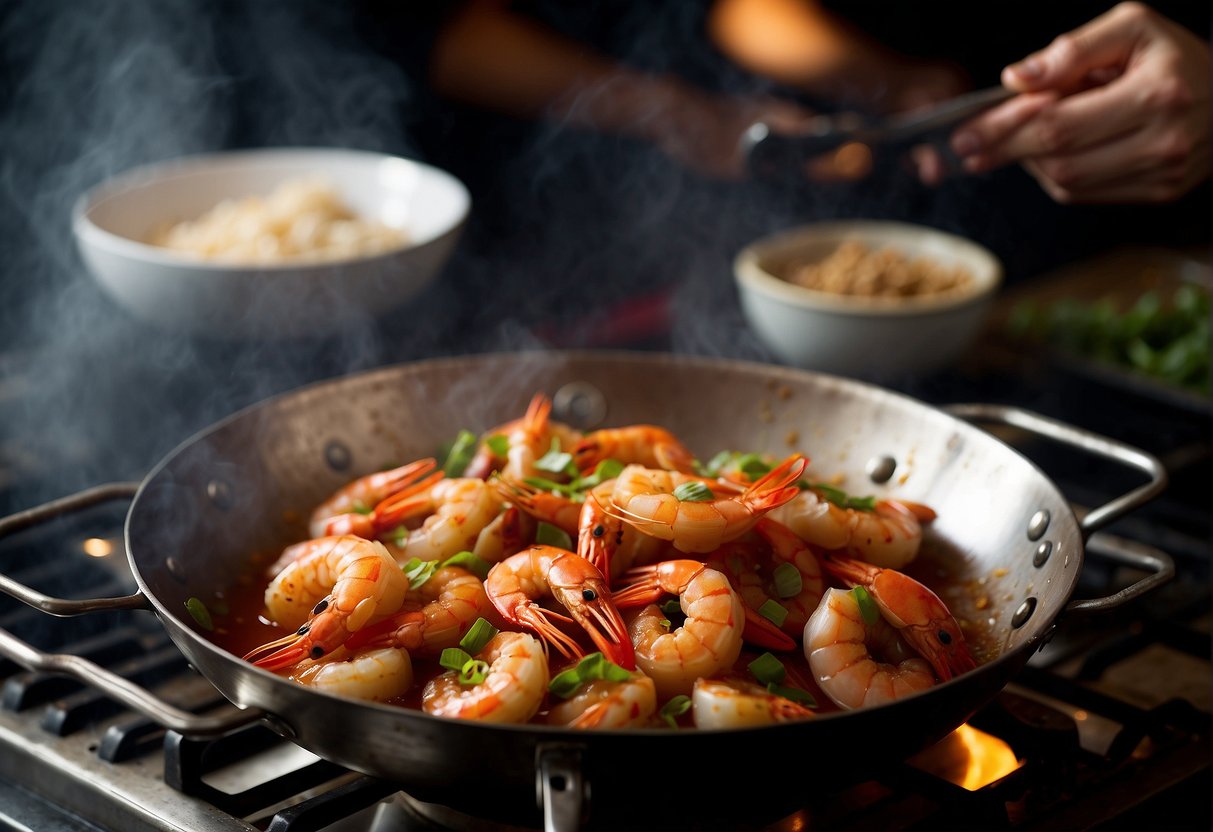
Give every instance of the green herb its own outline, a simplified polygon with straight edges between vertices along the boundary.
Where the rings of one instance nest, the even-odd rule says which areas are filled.
[[[800,688],[784,686],[772,683],[767,685],[768,692],[773,694],[807,706],[811,708],[817,707],[817,703],[814,697],[807,691]]]
[[[600,461],[592,473],[584,477],[576,476],[575,466],[571,467],[573,479],[567,483],[560,483],[550,479],[538,477],[527,477],[522,481],[536,488],[579,502],[584,502],[586,491],[618,476],[623,470],[623,464],[612,458]]]
[[[778,627],[782,626],[788,614],[788,610],[774,600],[769,599],[762,604],[758,610],[759,614],[771,621]]]
[[[500,631],[481,616],[472,626],[460,641],[460,647],[473,656],[480,653],[488,642]]]
[[[559,450],[559,439],[554,437],[548,452],[534,462],[534,467],[539,470],[575,477],[579,474],[571,454]]]
[[[604,459],[597,464],[594,470],[589,476],[575,480],[579,490],[587,490],[619,476],[625,466],[616,459]]]
[[[584,502],[584,494],[579,488],[579,483],[575,480],[569,483],[559,483],[549,479],[537,477],[525,477],[523,482],[541,490],[579,502]]]
[[[457,477],[462,475],[470,463],[474,455],[478,441],[476,435],[465,429],[459,431],[446,456],[443,466],[443,473],[449,477]]]
[[[803,579],[799,570],[790,563],[782,563],[773,570],[773,582],[777,596],[784,599],[798,596],[803,591]]]
[[[632,678],[632,673],[621,667],[607,660],[600,651],[585,656],[577,665],[554,676],[549,683],[549,690],[552,694],[566,699],[572,696],[582,684],[599,679],[621,682]]]
[[[852,497],[842,490],[824,483],[813,483],[809,487],[816,491],[828,501],[844,509],[852,509],[864,511],[875,511],[876,498],[872,496],[864,497]]]
[[[404,547],[411,531],[404,525],[399,525],[382,536],[379,539],[392,543],[398,547]]]
[[[850,590],[857,603],[862,619],[866,625],[871,626],[875,624],[880,615],[879,609],[876,603],[863,586],[857,586]]]
[[[373,508],[360,501],[355,501],[351,507],[351,513],[354,513],[362,515],[369,515],[373,512]]]
[[[463,650],[459,648],[444,648],[439,658],[439,665],[449,670],[461,671],[462,669],[473,657]]]
[[[685,615],[682,610],[680,601],[674,597],[663,602],[660,606],[661,611],[667,616],[672,619]]]
[[[205,604],[199,599],[195,597],[190,597],[185,603],[185,607],[200,627],[208,631],[213,631],[214,627],[211,615]]]
[[[573,551],[573,544],[570,535],[563,530],[551,524],[542,521],[538,523],[536,534],[536,543]]]
[[[677,695],[669,700],[660,710],[659,715],[667,724],[671,729],[678,729],[676,719],[687,712],[691,707],[692,703],[690,697],[683,695]]]
[[[731,471],[735,471],[741,474],[750,481],[755,481],[773,470],[770,462],[760,454],[750,452],[746,453],[726,450],[718,453],[708,462],[706,466],[696,464],[696,469],[701,476],[712,477],[719,477]]]
[[[755,678],[764,685],[775,684],[781,684],[786,676],[786,668],[772,653],[766,652],[748,664],[748,668]]]
[[[408,581],[410,590],[420,587],[430,579],[438,567],[438,561],[423,561],[419,558],[413,557],[401,567]]]
[[[708,486],[701,482],[695,481],[683,482],[673,490],[673,496],[678,500],[686,502],[697,502],[710,501],[714,499],[714,495]]]
[[[441,567],[456,566],[464,568],[483,581],[487,578],[491,565],[470,551],[464,550],[442,562]]]
[[[696,463],[696,469],[701,476],[712,477],[718,476],[724,467],[735,455],[734,451],[722,450],[712,457],[705,466]]]
[[[495,434],[485,439],[485,445],[487,445],[495,457],[502,458],[507,457],[510,445],[507,436],[500,434]]]
[[[458,680],[460,684],[466,686],[477,685],[483,683],[487,677],[490,665],[487,662],[475,659],[469,659],[460,669]]]

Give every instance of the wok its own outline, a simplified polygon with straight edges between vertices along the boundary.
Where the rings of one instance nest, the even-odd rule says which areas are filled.
[[[1162,491],[1166,476],[1158,460],[1140,451],[1018,409],[970,404],[946,412],[881,388],[825,375],[750,363],[642,353],[546,352],[441,359],[397,366],[315,384],[243,410],[186,441],[160,462],[142,482],[106,485],[0,520],[0,536],[105,500],[130,499],[124,542],[139,591],[128,597],[81,601],[50,598],[0,575],[0,589],[55,616],[126,607],[153,610],[185,657],[238,708],[202,715],[185,712],[78,656],[42,654],[0,629],[0,652],[28,668],[72,675],[168,727],[190,735],[216,735],[257,719],[308,750],[353,770],[397,782],[419,799],[507,822],[549,827],[669,825],[777,819],[840,778],[854,780],[937,742],[995,696],[1055,630],[1062,613],[1114,608],[1171,578],[1174,568],[1164,553],[1132,545],[1111,556],[1147,574],[1141,581],[1107,598],[1072,601],[1089,534]],[[299,516],[353,477],[404,460],[430,455],[460,428],[483,430],[520,414],[538,389],[553,395],[558,417],[585,427],[652,421],[670,427],[704,457],[726,448],[787,453],[792,431],[816,470],[844,473],[848,490],[921,500],[940,514],[928,533],[934,565],[967,580],[997,580],[986,610],[998,655],[972,672],[889,705],[775,726],[725,731],[624,730],[590,733],[538,725],[502,726],[435,718],[420,712],[329,696],[254,667],[209,641],[184,606],[189,597],[210,598],[249,572],[251,551],[274,551],[303,535]],[[1055,485],[1034,464],[970,421],[992,422],[1064,443],[1092,456],[1141,470],[1148,482],[1079,518]],[[639,812],[637,794],[663,807]]]

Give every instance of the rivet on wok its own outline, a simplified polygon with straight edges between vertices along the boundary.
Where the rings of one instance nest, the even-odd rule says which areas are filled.
[[[1030,618],[1034,612],[1037,602],[1035,597],[1029,597],[1020,606],[1014,614],[1011,621],[1012,627],[1017,629],[1023,626]]]
[[[884,455],[874,457],[867,463],[866,471],[873,482],[880,484],[888,482],[892,477],[895,471],[897,463],[895,459],[890,456]]]
[[[1046,540],[1041,542],[1036,549],[1034,554],[1033,561],[1034,566],[1038,568],[1042,567],[1048,560],[1052,552],[1053,546],[1051,541]]]
[[[168,571],[175,578],[179,581],[185,582],[187,578],[185,571],[181,564],[174,557],[170,556],[166,558],[165,564]]]
[[[325,449],[324,453],[326,461],[330,468],[336,471],[345,471],[350,467],[352,459],[352,455],[349,449],[342,443],[334,440],[328,443]]]
[[[1047,529],[1051,520],[1051,516],[1048,510],[1043,509],[1036,512],[1030,519],[1027,530],[1028,539],[1034,541],[1040,539]]]
[[[207,483],[206,490],[207,496],[216,507],[222,510],[226,510],[231,508],[233,504],[233,499],[230,485],[227,482],[219,480],[213,480]]]
[[[552,405],[553,415],[558,421],[562,421],[581,429],[588,429],[596,426],[604,420],[607,414],[607,402],[602,392],[592,384],[582,381],[574,381],[561,386],[552,397]]]

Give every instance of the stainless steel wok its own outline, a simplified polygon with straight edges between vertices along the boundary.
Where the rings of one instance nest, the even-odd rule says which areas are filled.
[[[181,444],[141,482],[103,486],[0,520],[0,536],[105,500],[131,499],[124,539],[139,592],[129,597],[81,601],[50,598],[0,575],[0,589],[55,616],[121,608],[151,609],[183,653],[238,708],[207,716],[184,712],[78,656],[45,655],[0,629],[0,652],[28,668],[71,675],[186,735],[217,734],[258,719],[305,748],[338,764],[401,784],[418,798],[510,822],[572,828],[584,824],[674,825],[701,820],[777,818],[790,811],[811,791],[904,758],[942,738],[992,698],[1051,635],[1063,613],[1114,608],[1171,578],[1173,566],[1165,555],[1147,547],[1127,548],[1115,556],[1147,577],[1111,597],[1072,601],[1089,534],[1163,490],[1166,476],[1158,460],[1145,453],[1017,409],[961,405],[946,412],[876,387],[822,375],[756,364],[652,354],[544,352],[442,359],[392,367],[310,386],[246,409]],[[559,417],[587,427],[652,421],[670,427],[704,457],[726,448],[787,454],[793,444],[811,455],[814,471],[845,474],[848,491],[902,496],[930,504],[940,515],[929,531],[933,559],[965,581],[999,577],[987,611],[999,655],[968,674],[890,705],[783,725],[734,731],[640,730],[588,733],[535,725],[499,726],[434,718],[424,713],[328,696],[256,668],[211,643],[187,611],[185,601],[229,588],[249,569],[249,552],[274,550],[302,535],[296,517],[353,477],[399,461],[430,455],[460,428],[482,430],[517,416],[538,389],[553,395]],[[1145,484],[1079,518],[1056,486],[1031,462],[970,421],[988,422],[1041,436],[1142,471]],[[669,798],[639,818],[637,792]]]

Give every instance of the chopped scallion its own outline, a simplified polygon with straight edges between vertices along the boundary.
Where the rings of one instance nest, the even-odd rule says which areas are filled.
[[[578,473],[571,454],[559,450],[559,439],[553,437],[549,451],[535,461],[534,467],[539,470],[576,477]]]
[[[598,680],[622,682],[632,678],[632,673],[621,667],[607,660],[601,652],[595,652],[586,656],[576,665],[554,676],[549,683],[549,692],[562,698],[570,698],[583,683]]]
[[[473,659],[469,659],[460,669],[458,680],[461,685],[469,686],[482,684],[486,680],[490,665],[482,660]]]
[[[459,648],[444,648],[439,658],[439,665],[450,670],[460,671],[473,657],[463,650]]]
[[[478,441],[476,435],[465,429],[459,431],[446,456],[443,466],[443,471],[446,476],[451,477],[461,476],[470,463],[474,455]]]
[[[678,725],[676,719],[687,712],[691,707],[692,703],[690,697],[683,695],[677,695],[669,700],[660,710],[659,715],[667,724],[671,729],[677,729]]]
[[[855,599],[864,623],[869,626],[874,625],[880,616],[879,608],[874,600],[864,587],[860,586],[856,586],[850,591]]]
[[[675,488],[672,495],[678,500],[685,502],[699,502],[710,501],[714,499],[714,495],[711,490],[706,484],[696,481],[683,482]]]
[[[509,446],[509,438],[502,434],[495,434],[486,438],[485,443],[489,448],[495,457],[503,458],[508,456]]]
[[[481,616],[472,626],[460,641],[460,647],[468,653],[474,656],[480,653],[486,645],[499,631]]]
[[[781,684],[786,676],[786,668],[772,653],[766,652],[748,664],[748,668],[755,678],[764,685],[773,684]]]
[[[213,631],[214,627],[211,615],[205,604],[201,600],[196,597],[190,597],[185,603],[187,610],[191,615],[200,627],[208,631]]]
[[[563,530],[551,524],[542,521],[538,523],[536,534],[536,543],[556,547],[573,552],[573,543],[569,534]]]
[[[438,567],[438,561],[424,561],[415,557],[404,564],[402,568],[405,576],[408,580],[410,590],[420,587],[430,579]]]
[[[783,599],[795,597],[803,591],[803,579],[799,570],[790,563],[782,563],[773,570],[773,582],[776,595]]]
[[[464,550],[442,562],[441,567],[456,566],[464,568],[483,581],[487,578],[491,565],[470,551]]]
[[[778,627],[782,626],[788,615],[788,610],[784,607],[772,599],[769,599],[762,604],[758,610],[759,614],[768,619]]]

